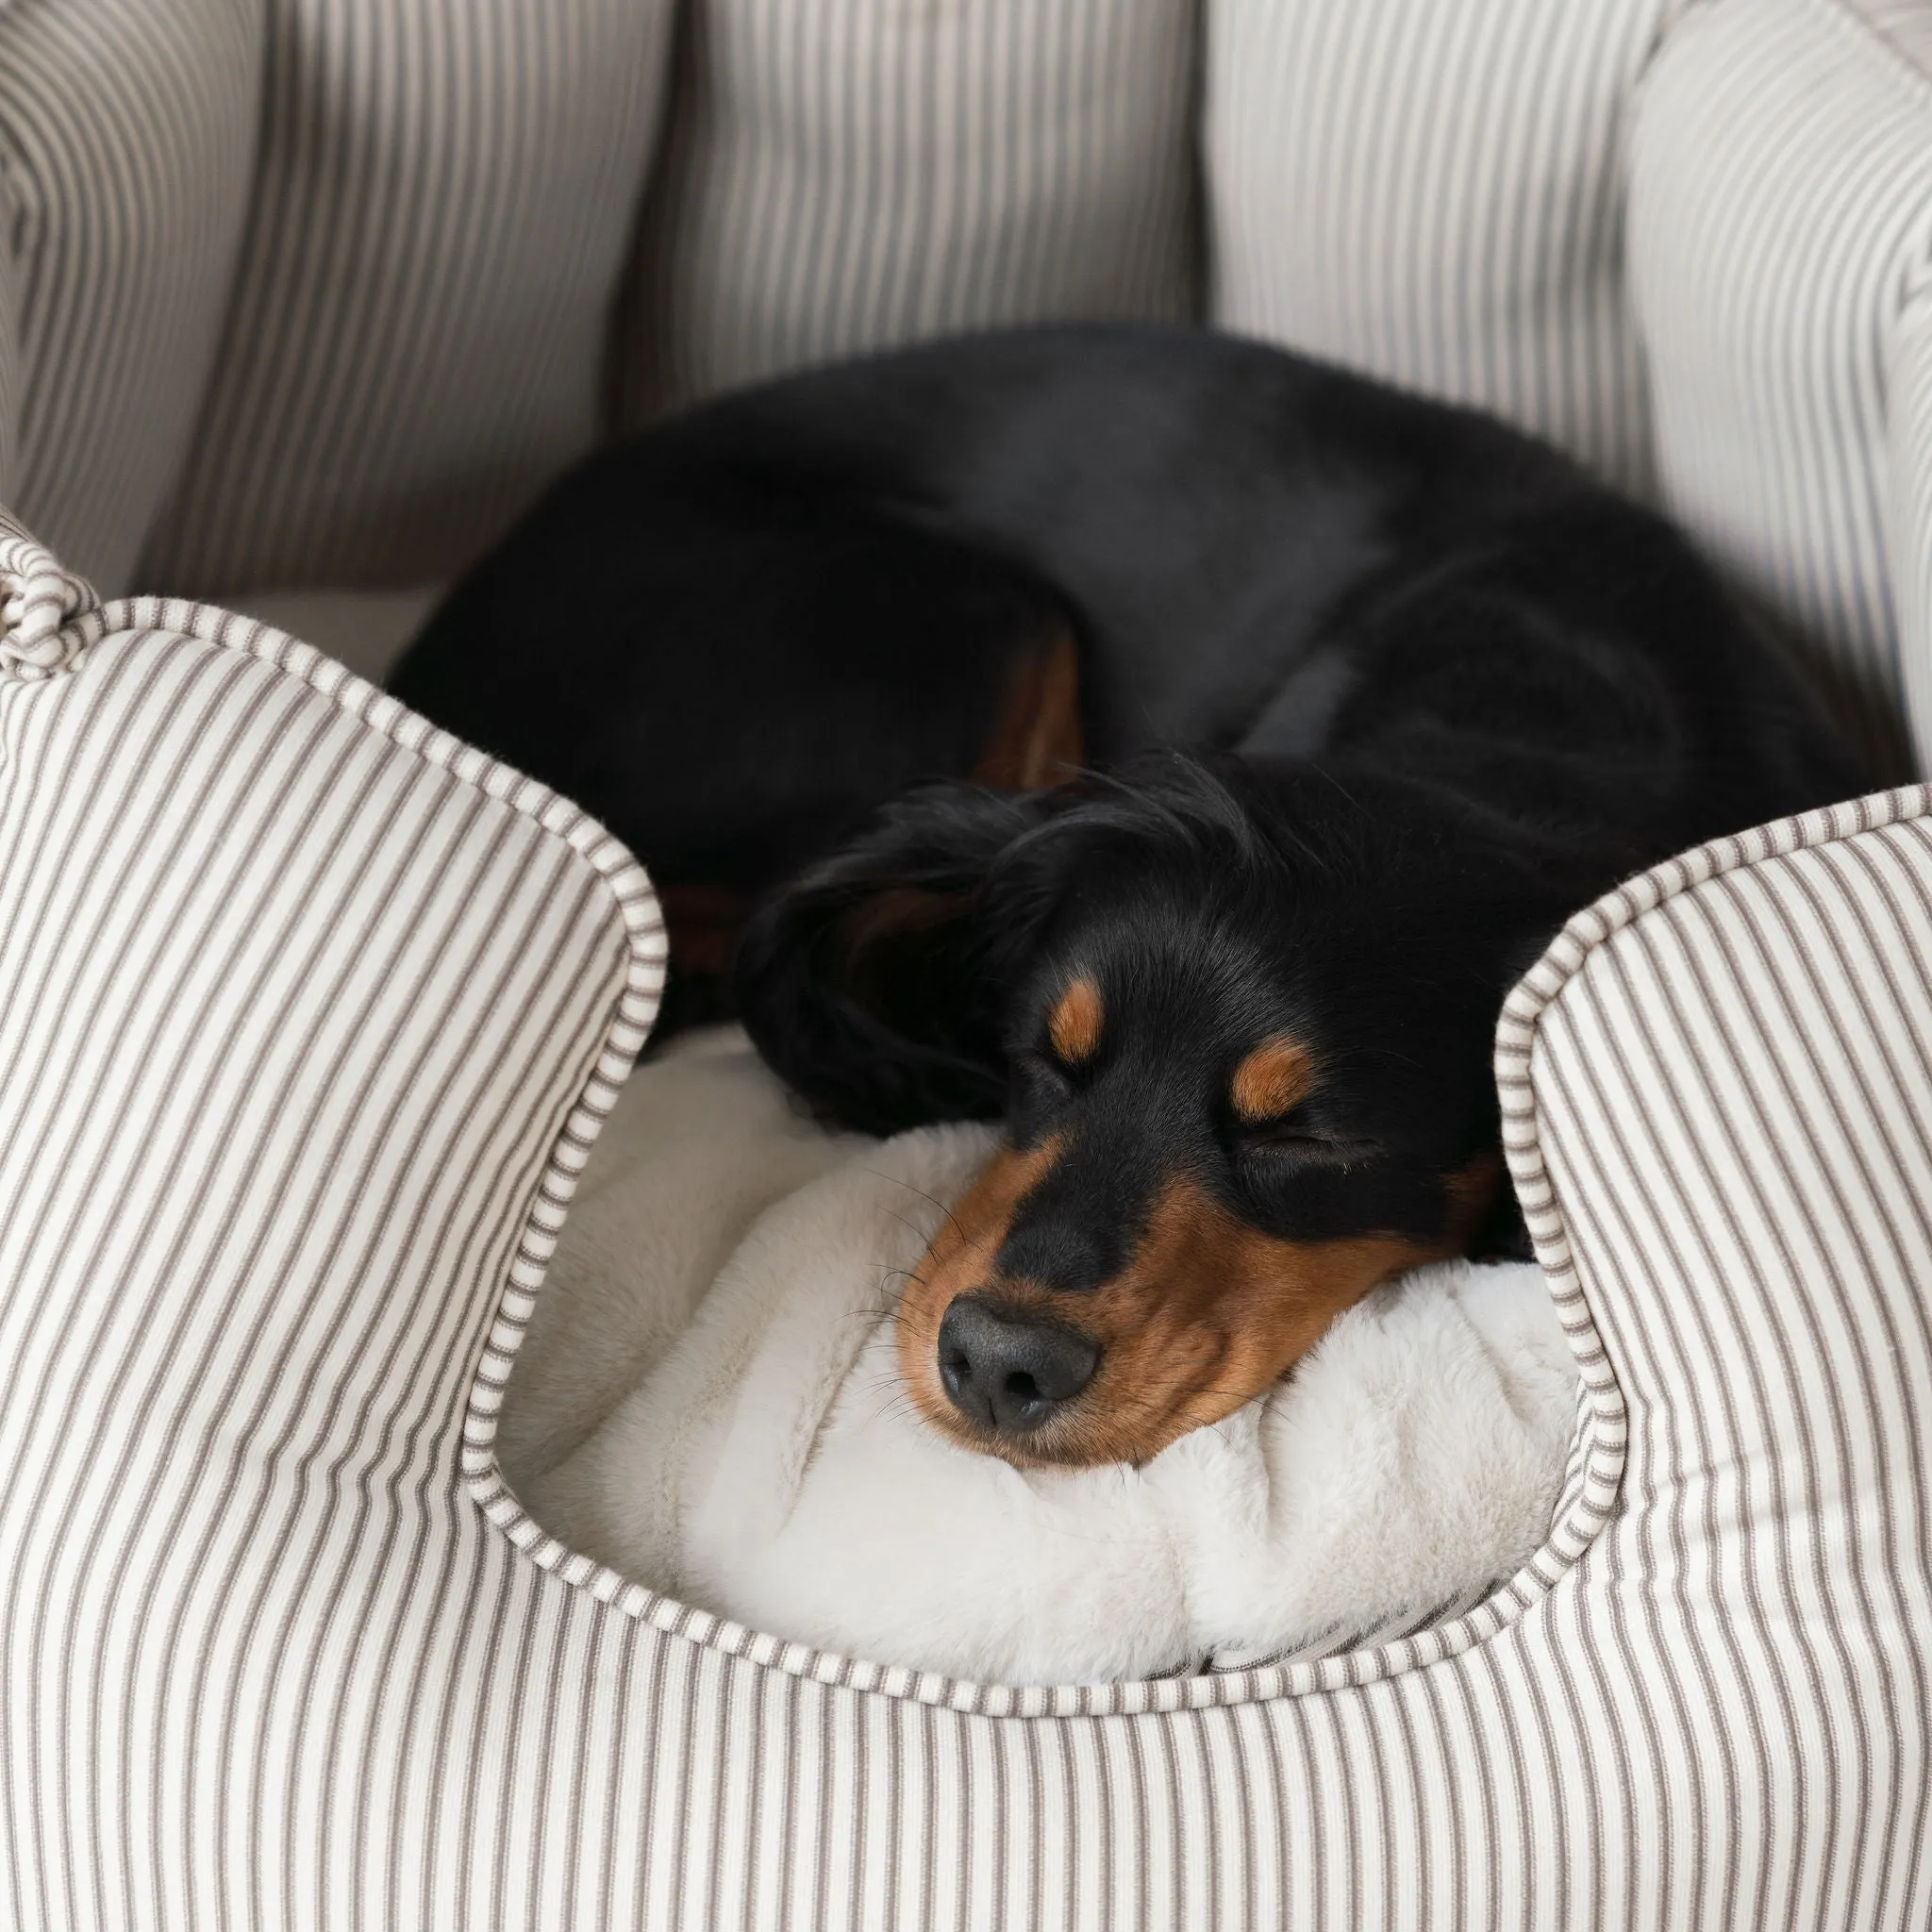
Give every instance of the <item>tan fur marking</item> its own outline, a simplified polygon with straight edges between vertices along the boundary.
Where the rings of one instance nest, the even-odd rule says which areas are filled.
[[[860,954],[882,941],[936,928],[960,917],[967,908],[966,895],[902,886],[882,889],[858,904],[841,918],[840,931],[849,956]]]
[[[1465,1168],[1450,1175],[1445,1187],[1451,1208],[1449,1233],[1457,1252],[1461,1252],[1470,1242],[1498,1197],[1504,1184],[1505,1163],[1500,1153],[1488,1153],[1475,1157]]]
[[[728,972],[741,929],[749,910],[744,895],[726,890],[696,886],[673,886],[660,889],[660,902],[665,921],[671,963],[678,973],[705,975],[722,975]]]
[[[1073,980],[1050,1010],[1047,1028],[1049,1041],[1056,1056],[1068,1066],[1077,1066],[1090,1059],[1099,1047],[1105,1010],[1098,989],[1091,980],[1083,977]]]
[[[976,782],[1004,790],[1038,791],[1065,780],[1080,766],[1084,749],[1078,700],[1078,666],[1076,642],[1071,631],[1059,629],[1022,651],[1009,675],[1008,692],[991,737],[972,774]]]
[[[1290,1111],[1308,1092],[1312,1069],[1307,1050],[1291,1040],[1276,1037],[1253,1049],[1236,1068],[1229,1090],[1234,1109],[1241,1119],[1253,1124],[1273,1120]]]
[[[942,1434],[1022,1466],[1144,1463],[1188,1430],[1220,1420],[1271,1386],[1320,1340],[1335,1318],[1378,1283],[1400,1272],[1459,1253],[1500,1181],[1500,1162],[1485,1156],[1446,1181],[1450,1222],[1441,1241],[1417,1241],[1388,1234],[1302,1243],[1269,1236],[1236,1218],[1191,1178],[1176,1175],[1158,1194],[1141,1241],[1120,1275],[1095,1290],[1067,1294],[1038,1283],[999,1279],[993,1267],[1015,1209],[1060,1157],[1056,1141],[1030,1152],[997,1152],[915,1269],[899,1307],[897,1342],[901,1374],[920,1410]],[[945,1396],[935,1361],[939,1324],[957,1294],[990,1290],[1006,1307],[1074,1324],[1102,1345],[1101,1367],[1083,1396],[1032,1436],[994,1441],[969,1428]]]

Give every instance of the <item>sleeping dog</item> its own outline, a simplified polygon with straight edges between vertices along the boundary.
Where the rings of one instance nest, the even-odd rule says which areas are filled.
[[[1108,325],[965,338],[795,377],[699,407],[583,463],[452,593],[393,680],[406,702],[577,799],[641,854],[663,890],[684,986],[734,959],[737,1008],[769,1064],[824,1119],[878,1135],[941,1119],[1005,1117],[1004,1143],[905,1286],[897,1324],[904,1381],[937,1428],[1020,1465],[1140,1461],[1267,1389],[1374,1283],[1424,1261],[1511,1241],[1490,1047],[1502,996],[1566,916],[1625,875],[1682,847],[1855,791],[1857,778],[1798,676],[1669,525],[1507,427],[1261,345],[1208,333]]]

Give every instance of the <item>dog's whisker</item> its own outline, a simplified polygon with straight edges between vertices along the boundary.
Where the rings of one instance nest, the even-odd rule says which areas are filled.
[[[908,1217],[888,1207],[881,1210],[923,1241],[928,1240],[927,1232]]]
[[[899,1176],[891,1175],[875,1169],[867,1169],[863,1172],[899,1186],[927,1201],[939,1208],[958,1234],[961,1240],[968,1239],[965,1230],[958,1221],[952,1207],[939,1197]],[[910,1228],[914,1225],[909,1222],[903,1222]]]

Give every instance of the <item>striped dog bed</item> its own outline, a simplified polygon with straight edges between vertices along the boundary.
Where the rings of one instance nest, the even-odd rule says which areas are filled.
[[[1675,859],[1577,917],[1508,1002],[1497,1053],[1512,1168],[1585,1382],[1568,1483],[1549,1543],[1474,1611],[1395,1641],[1298,1664],[1078,1690],[974,1685],[819,1653],[667,1601],[548,1540],[501,1484],[491,1446],[501,1391],[584,1158],[650,1021],[664,949],[644,875],[593,824],[281,633],[197,606],[141,598],[104,608],[19,534],[0,548],[8,630],[0,682],[0,1276],[3,1779],[21,1924],[1208,1925],[1924,1924],[1932,1907],[1926,1832],[1932,1409],[1932,793],[1895,791]]]

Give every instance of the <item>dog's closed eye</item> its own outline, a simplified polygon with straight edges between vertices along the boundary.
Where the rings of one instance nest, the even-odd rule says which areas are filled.
[[[1070,1099],[1075,1091],[1077,1070],[1067,1068],[1053,1053],[1024,1050],[1012,1055],[1012,1066],[1018,1099],[1022,1104],[1037,1108],[1058,1105]]]
[[[1240,1153],[1261,1161],[1300,1164],[1319,1162],[1351,1168],[1375,1152],[1372,1144],[1357,1138],[1340,1135],[1322,1129],[1298,1109],[1280,1119],[1254,1124],[1241,1124],[1237,1130],[1236,1143]]]
[[[1337,1132],[1318,1116],[1309,1100],[1315,1071],[1310,1054],[1298,1041],[1276,1036],[1250,1051],[1236,1067],[1228,1087],[1235,1142],[1240,1152],[1274,1162],[1322,1162],[1349,1166],[1374,1151],[1357,1138]]]
[[[1254,1123],[1241,1123],[1238,1128],[1238,1139],[1244,1148],[1264,1150],[1280,1149],[1320,1149],[1338,1144],[1331,1136],[1324,1132],[1307,1118],[1304,1109],[1296,1108],[1276,1119]]]

